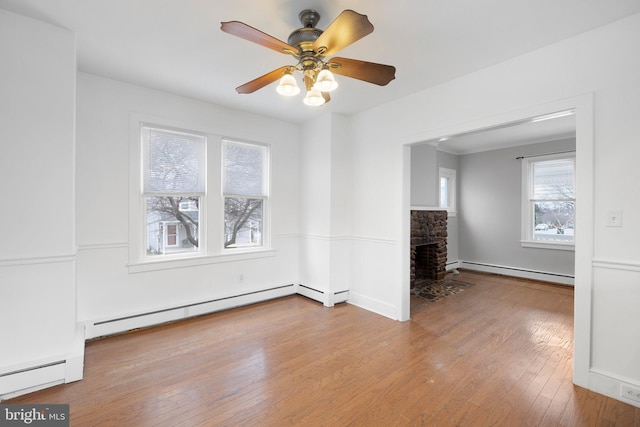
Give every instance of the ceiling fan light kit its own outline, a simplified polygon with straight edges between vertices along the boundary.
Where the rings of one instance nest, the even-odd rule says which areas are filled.
[[[324,104],[325,103],[325,99],[323,97],[322,93],[316,89],[312,88],[311,90],[307,91],[307,93],[303,101],[306,105],[316,107],[314,106],[319,106]]]
[[[275,90],[280,94],[286,96],[294,96],[301,92],[293,75],[294,71],[302,73],[306,91],[306,95],[303,101],[308,106],[321,106],[330,100],[329,92],[334,91],[339,85],[332,74],[336,74],[383,86],[395,78],[395,67],[387,65],[345,58],[326,59],[372,32],[373,28],[367,17],[351,10],[345,10],[323,31],[315,27],[321,17],[315,10],[306,9],[298,15],[303,26],[290,34],[286,43],[239,21],[221,22],[221,30],[228,33],[271,49],[281,53],[292,55],[299,62],[294,66],[283,66],[238,87],[236,91],[241,94],[248,94],[276,81],[281,80]]]
[[[280,80],[280,82],[276,89],[279,94],[286,96],[294,96],[300,93],[300,89],[298,86],[296,81],[291,72],[285,72],[284,76]]]

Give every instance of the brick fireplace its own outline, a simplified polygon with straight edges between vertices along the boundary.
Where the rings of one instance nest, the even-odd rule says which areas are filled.
[[[413,289],[417,280],[443,280],[446,274],[447,248],[446,240],[447,236],[447,212],[444,210],[411,210],[411,228],[410,251],[411,261],[410,284]]]

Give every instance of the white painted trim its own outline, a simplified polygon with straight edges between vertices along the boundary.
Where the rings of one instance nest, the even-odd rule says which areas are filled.
[[[580,213],[575,220],[575,232],[579,239],[575,247],[574,336],[574,358],[573,381],[576,385],[587,387],[589,370],[591,363],[592,341],[593,272],[592,263],[594,252],[594,235],[595,213],[594,194],[595,190],[594,179],[595,168],[594,117],[594,93],[589,93],[559,102],[564,106],[576,108],[576,191],[577,209]]]
[[[410,206],[410,210],[423,211],[446,211],[446,208],[438,207],[418,206]]]
[[[163,257],[157,260],[135,263],[131,263],[127,265],[129,273],[135,273],[195,266],[244,260],[271,257],[276,256],[276,250],[272,249],[264,249],[244,250],[240,249],[234,253],[229,252],[224,254],[210,255],[203,255],[195,256],[191,255],[183,258],[167,258]]]
[[[9,259],[0,260],[0,268],[5,267],[9,267],[31,265],[36,265],[58,263],[68,263],[76,261],[76,254],[64,254],[62,255],[54,255],[34,257],[25,257],[21,258]]]
[[[575,167],[576,162],[575,160],[576,156],[575,149],[561,153],[545,154],[530,156],[518,157],[521,161],[521,247],[559,250],[569,250],[574,251],[574,241],[567,242],[548,240],[536,240],[534,237],[534,215],[532,197],[534,177],[533,174],[533,165],[538,162],[562,159],[573,159]],[[572,200],[575,205],[575,192]],[[574,168],[574,178],[576,173]]]
[[[84,244],[78,245],[78,251],[102,250],[117,249],[128,249],[129,245],[128,242],[117,242],[113,243],[106,243]]]
[[[587,388],[590,362],[592,321],[591,317],[592,303],[593,273],[591,263],[594,251],[594,109],[594,93],[587,93],[515,110],[509,111],[437,128],[428,128],[407,134],[396,136],[396,143],[404,144],[404,149],[410,149],[411,144],[438,139],[442,137],[490,128],[507,123],[515,122],[546,114],[550,112],[575,109],[576,123],[576,198],[579,202],[580,215],[576,220],[576,234],[580,236],[579,244],[576,248],[575,265],[576,274],[574,324],[574,384]],[[410,157],[403,157],[403,192],[410,186],[410,179],[405,178],[410,171]],[[404,200],[405,208],[402,218],[403,223],[410,221],[407,212],[411,203]],[[407,246],[406,226],[402,225],[403,235],[398,237],[403,246]],[[400,306],[401,317],[409,317],[408,308]],[[408,293],[410,288],[404,284],[400,288],[399,292]],[[403,259],[402,266],[408,265],[408,261]],[[408,258],[409,254],[404,253],[403,258]]]
[[[640,388],[640,384],[630,379],[620,377],[605,371],[591,368],[589,375],[588,389],[636,407],[640,408],[640,402],[632,400],[624,396],[621,392],[622,385],[628,385],[636,388]]]
[[[400,281],[398,285],[398,291],[395,297],[397,309],[397,319],[404,322],[410,320],[411,259],[411,210],[429,210],[425,207],[411,206],[411,181],[412,177],[411,166],[411,145],[402,145],[402,175],[401,206],[399,206],[402,220],[400,226],[401,235],[399,240],[400,246],[397,252],[399,259],[397,263],[400,267]]]
[[[448,216],[455,217],[457,213],[456,209],[457,203],[457,170],[443,167],[438,167],[438,176],[439,180],[438,185],[438,192],[439,202],[442,206],[442,197],[440,185],[440,181],[444,178],[448,179],[447,193],[447,197],[449,200],[449,207],[442,207],[448,212]]]
[[[592,264],[594,268],[610,269],[617,270],[627,271],[640,272],[640,262],[629,261],[597,258],[598,259],[594,259]]]
[[[554,250],[575,251],[575,245],[572,243],[566,243],[547,241],[521,240],[520,242],[522,247],[530,248],[545,249]]]
[[[483,263],[479,263],[468,261],[459,261],[460,268],[509,276],[543,281],[567,285],[574,285],[574,276],[550,272],[525,269],[516,267],[504,266]]]
[[[298,238],[305,239],[314,240],[318,240],[330,242],[339,241],[349,241],[364,242],[380,244],[395,244],[395,241],[388,239],[382,239],[373,237],[361,236],[351,236],[347,235],[339,236],[327,236],[307,234],[300,234]]]
[[[395,320],[399,320],[397,314],[395,306],[381,301],[370,298],[352,291],[349,291],[349,296],[348,303],[367,310]]]

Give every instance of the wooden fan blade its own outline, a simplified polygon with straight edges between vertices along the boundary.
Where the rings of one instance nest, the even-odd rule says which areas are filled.
[[[328,65],[333,73],[383,86],[388,84],[391,80],[395,79],[395,67],[388,65],[381,64],[357,60],[345,58],[332,58]]]
[[[365,15],[360,14],[352,10],[344,10],[328,27],[313,44],[313,49],[325,57],[334,55],[334,54],[367,35],[373,32],[374,27]]]
[[[229,22],[221,22],[221,30],[225,32],[274,50],[281,53],[298,55],[298,49],[288,44],[265,33],[239,21],[231,21]]]
[[[323,92],[321,93],[325,101],[325,104],[329,102],[330,102],[331,98],[330,99],[330,94],[327,92]]]
[[[240,94],[247,94],[252,93],[277,80],[281,78],[290,67],[291,66],[283,66],[266,74],[255,79],[236,88],[236,91]]]

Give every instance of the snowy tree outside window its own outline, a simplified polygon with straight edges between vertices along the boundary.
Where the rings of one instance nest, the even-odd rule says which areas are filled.
[[[167,255],[190,253],[198,253],[200,247],[201,219],[200,206],[205,195],[206,147],[206,138],[200,135],[165,129],[142,126],[143,189],[142,193],[145,210],[145,224],[146,252],[148,256]]]
[[[223,162],[222,179],[224,203],[224,248],[237,248],[258,247],[264,245],[264,228],[268,195],[268,148],[263,145],[227,140],[223,140]]]
[[[523,239],[535,242],[570,244],[574,244],[575,196],[575,154],[570,154],[547,156],[539,156],[523,160],[523,180],[526,180],[526,192],[523,204]]]

